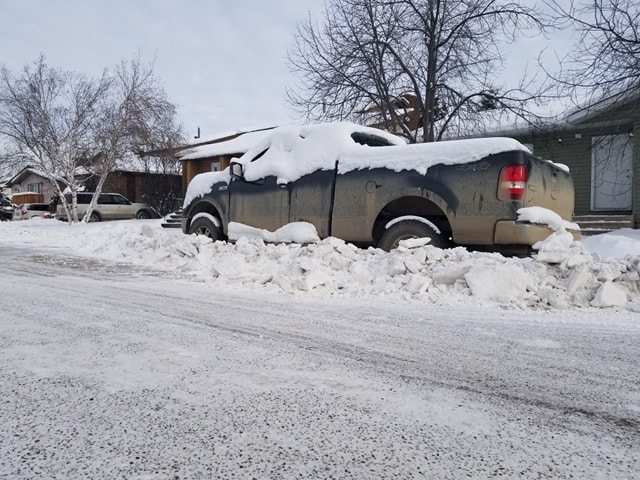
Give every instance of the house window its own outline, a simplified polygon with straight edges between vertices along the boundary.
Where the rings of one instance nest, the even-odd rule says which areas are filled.
[[[26,189],[30,192],[37,193],[42,193],[43,185],[42,181],[38,183],[36,183],[28,184],[28,189]]]

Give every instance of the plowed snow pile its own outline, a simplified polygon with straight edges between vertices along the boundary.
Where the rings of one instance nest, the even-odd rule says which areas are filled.
[[[179,231],[162,229],[157,221],[136,221],[74,226],[58,225],[51,228],[51,221],[5,223],[0,226],[3,239],[67,247],[75,254],[141,265],[192,276],[223,286],[257,287],[290,293],[303,292],[410,299],[439,304],[481,304],[520,308],[557,309],[592,307],[617,307],[640,311],[640,255],[629,255],[620,259],[602,259],[588,251],[581,242],[574,242],[566,232],[558,231],[539,246],[539,253],[532,258],[506,258],[499,254],[470,252],[463,248],[443,250],[430,246],[426,239],[407,240],[399,249],[390,253],[371,248],[364,250],[335,238],[329,238],[313,245],[266,244],[261,240],[241,238],[235,243],[211,242],[208,238],[184,235]]]

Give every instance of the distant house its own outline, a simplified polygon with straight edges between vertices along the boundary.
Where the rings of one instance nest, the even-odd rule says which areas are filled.
[[[362,111],[358,112],[363,123],[368,126],[384,130],[388,130],[392,133],[399,135],[404,135],[407,131],[413,132],[419,129],[422,121],[421,111],[418,99],[415,95],[406,93],[391,100],[390,105],[385,109],[379,106],[371,106]],[[391,115],[391,109],[394,115]]]
[[[103,192],[120,193],[133,202],[141,202],[152,206],[162,215],[168,213],[176,208],[176,199],[182,198],[181,177],[178,173],[166,173],[154,171],[137,170],[132,168],[125,169],[121,168],[110,173],[102,188]],[[98,180],[95,176],[85,180],[85,186],[88,191],[94,191]]]
[[[130,162],[125,162],[117,169],[109,174],[102,190],[104,192],[120,193],[133,202],[139,202],[146,203],[154,207],[162,214],[167,213],[174,208],[175,199],[182,197],[181,176],[176,172],[161,172],[138,166]],[[13,195],[29,192],[40,194],[43,202],[48,204],[57,193],[55,185],[47,178],[45,174],[32,166],[25,166],[7,182]],[[97,185],[98,178],[87,173],[85,169],[78,173],[77,178],[87,191],[94,191]]]
[[[46,175],[46,174],[31,166],[26,166],[11,178],[9,179],[8,184],[12,195],[23,193],[33,193],[42,195],[43,202],[48,203],[57,191],[56,187]]]

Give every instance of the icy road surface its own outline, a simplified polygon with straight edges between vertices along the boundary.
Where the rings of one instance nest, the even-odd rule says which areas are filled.
[[[575,313],[530,313],[494,309],[446,308],[425,304],[221,290],[208,284],[129,267],[0,245],[0,461],[0,479],[319,478],[523,478],[640,479],[640,315],[629,312],[583,310]]]

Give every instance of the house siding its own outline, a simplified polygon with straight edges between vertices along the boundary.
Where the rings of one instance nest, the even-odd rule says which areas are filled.
[[[185,193],[189,183],[198,174],[212,171],[213,164],[217,164],[218,170],[223,170],[228,167],[232,158],[242,156],[242,153],[237,153],[235,154],[230,154],[206,157],[195,159],[182,160],[182,183],[183,193]]]
[[[176,199],[182,197],[181,184],[181,176],[176,174],[158,174],[143,172],[132,172],[117,171],[110,173],[102,188],[102,192],[109,192],[120,193],[133,202],[139,202],[146,203],[152,206],[162,214],[168,213],[174,209]],[[88,191],[95,191],[97,179],[93,178],[86,182]]]
[[[612,135],[631,132],[631,127],[610,126],[592,129],[585,128],[568,131],[561,131],[551,132],[534,136],[520,136],[516,137],[520,142],[532,145],[536,156],[556,162],[565,164],[570,168],[574,183],[575,195],[574,214],[579,215],[585,215],[593,213],[591,200],[592,190],[592,140],[593,136]],[[640,164],[639,149],[635,139],[634,152],[634,182],[636,186],[640,176],[640,172],[637,171]],[[640,216],[640,201],[638,188],[634,186],[634,211]],[[603,212],[594,212],[600,214]]]

